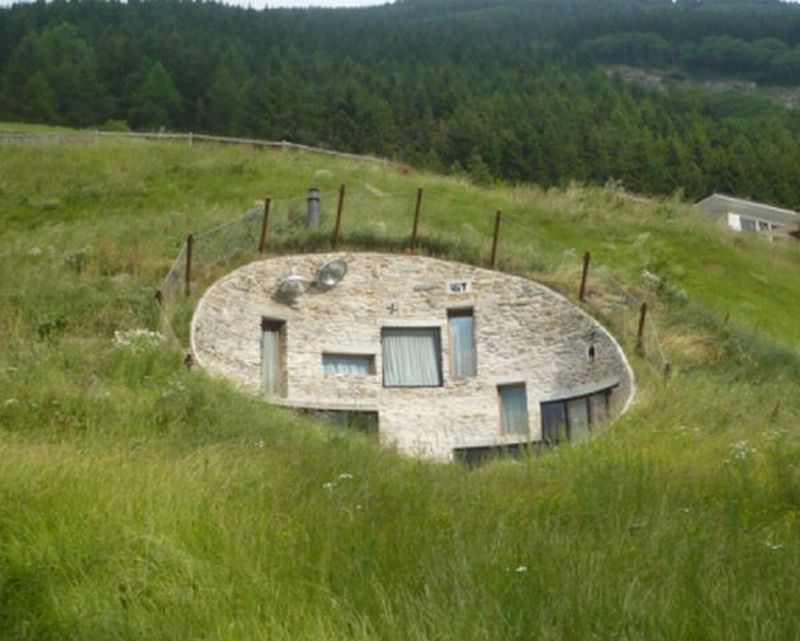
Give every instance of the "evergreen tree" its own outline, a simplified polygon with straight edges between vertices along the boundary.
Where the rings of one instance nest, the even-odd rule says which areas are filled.
[[[157,129],[162,127],[169,128],[181,121],[182,109],[180,96],[170,75],[160,62],[156,62],[151,68],[136,94],[134,104],[129,113],[129,123],[134,128],[144,128]]]

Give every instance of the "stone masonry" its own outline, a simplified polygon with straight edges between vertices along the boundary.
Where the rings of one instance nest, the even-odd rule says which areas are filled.
[[[222,278],[207,291],[199,303],[192,322],[192,348],[197,362],[209,372],[232,380],[260,394],[261,368],[261,323],[264,318],[285,321],[283,381],[283,395],[267,400],[288,406],[316,409],[378,411],[380,442],[397,446],[403,452],[445,460],[452,459],[453,448],[478,447],[541,440],[540,403],[612,388],[610,400],[612,418],[622,412],[632,401],[634,386],[632,372],[618,344],[602,326],[562,296],[530,280],[464,264],[417,256],[371,253],[285,255],[251,263]],[[440,327],[443,383],[442,387],[408,388],[382,386],[381,327]],[[478,376],[455,380],[450,375],[448,310],[473,308]],[[278,282],[292,271],[312,281],[320,264],[334,256],[347,260],[348,272],[339,284],[328,290],[312,287],[290,304],[275,299]],[[497,385],[525,383],[528,399],[529,435],[501,433]],[[374,355],[375,374],[325,374],[322,363],[322,353]],[[594,344],[594,358],[588,353]]]

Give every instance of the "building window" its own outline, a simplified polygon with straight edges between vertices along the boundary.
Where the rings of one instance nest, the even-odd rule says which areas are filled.
[[[757,227],[756,220],[744,217],[740,217],[740,229],[743,231],[756,231]]]
[[[353,410],[332,410],[310,409],[302,409],[302,413],[313,417],[318,420],[324,421],[335,428],[346,428],[361,432],[368,435],[377,436],[379,432],[379,414],[375,411]]]
[[[387,387],[436,387],[442,385],[441,366],[441,341],[439,328],[382,328],[383,384]]]
[[[474,326],[475,328],[473,309],[456,309],[448,310],[448,321],[450,344],[450,356],[451,376],[456,379],[476,376],[476,356]]]
[[[261,326],[261,390],[270,395],[285,395],[284,375],[285,345],[285,331],[286,323],[282,320],[263,318]]]
[[[527,435],[529,431],[529,424],[526,389],[524,382],[519,384],[503,385],[498,386],[498,395],[500,406],[500,423],[502,432],[509,434],[520,434]]]
[[[566,403],[561,401],[556,402],[541,403],[541,413],[542,439],[545,443],[552,444],[560,442],[563,438],[567,437],[567,428]]]
[[[608,420],[609,408],[610,389],[591,394],[557,401],[541,403],[542,440],[549,444],[556,444],[564,439],[573,440],[579,440],[585,437],[593,427],[603,424]]]
[[[330,353],[322,353],[322,363],[325,374],[344,374],[368,376],[375,373],[374,358],[373,354],[352,354]]]
[[[539,446],[533,443],[524,442],[520,443],[515,443],[499,445],[468,447],[459,447],[453,449],[453,456],[456,461],[467,464],[471,468],[479,466],[494,459],[509,458],[520,459],[529,452],[536,452]]]

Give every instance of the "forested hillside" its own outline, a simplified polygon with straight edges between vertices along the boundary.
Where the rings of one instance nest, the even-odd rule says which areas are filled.
[[[467,173],[477,181],[534,181],[546,186],[577,180],[600,183],[614,177],[633,191],[667,194],[679,189],[694,198],[715,190],[800,207],[800,115],[759,98],[683,91],[660,93],[629,86],[606,76],[596,65],[618,63],[674,68],[678,73],[731,74],[764,82],[797,83],[800,78],[800,7],[777,2],[673,2],[658,0],[503,0],[402,0],[393,5],[357,10],[248,10],[215,4],[156,0],[145,2],[57,2],[0,9],[0,118],[91,127],[186,130],[289,140],[351,151],[381,154],[430,168]]]

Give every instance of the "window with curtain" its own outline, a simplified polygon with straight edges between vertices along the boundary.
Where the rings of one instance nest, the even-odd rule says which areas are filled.
[[[505,385],[498,386],[498,394],[500,405],[500,412],[501,428],[504,433],[514,433],[523,435],[527,435],[529,431],[529,422],[527,404],[527,395],[524,383],[519,384]]]
[[[323,369],[326,374],[346,374],[367,376],[374,373],[374,356],[370,354],[353,354],[323,353],[322,357]]]
[[[283,369],[284,335],[285,321],[264,318],[262,322],[261,345],[261,390],[268,394],[281,395],[283,391]]]
[[[448,310],[448,321],[451,356],[450,360],[452,378],[464,378],[476,376],[476,355],[474,329],[474,316],[472,308]]]
[[[433,387],[442,385],[441,366],[441,344],[439,328],[382,328],[383,384],[387,387]]]

